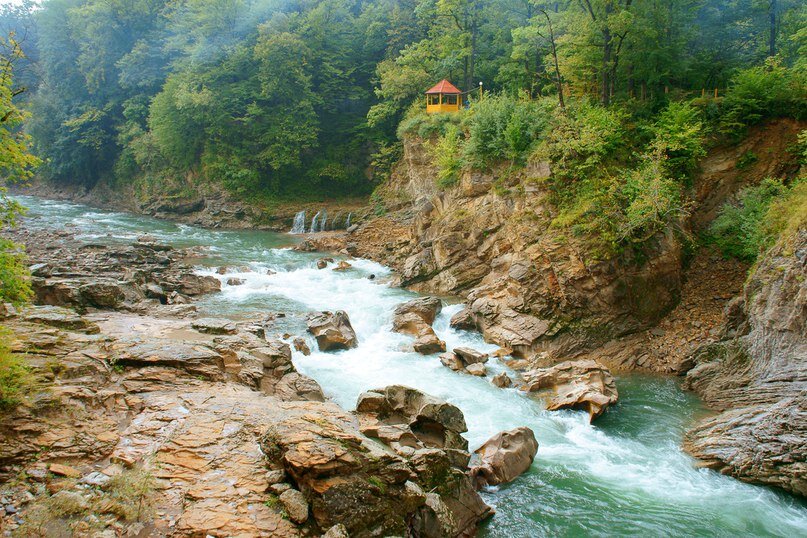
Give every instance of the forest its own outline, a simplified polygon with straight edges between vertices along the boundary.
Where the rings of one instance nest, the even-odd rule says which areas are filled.
[[[111,185],[159,186],[176,178],[221,187],[241,197],[296,198],[368,194],[385,176],[400,153],[399,124],[423,109],[423,92],[444,77],[468,93],[466,101],[479,100],[478,84],[494,100],[519,109],[519,120],[505,129],[518,156],[497,150],[497,141],[478,138],[486,126],[471,130],[465,153],[474,152],[472,161],[528,156],[544,138],[545,127],[559,108],[573,111],[568,116],[620,124],[609,140],[620,146],[631,133],[648,140],[655,135],[622,128],[635,122],[651,126],[670,103],[700,99],[695,110],[668,111],[661,122],[697,113],[722,122],[726,132],[770,114],[803,115],[807,66],[807,6],[795,0],[580,0],[552,2],[529,0],[50,0],[41,4],[5,5],[0,16],[0,30],[18,43],[24,54],[14,65],[19,102],[32,113],[26,124],[36,155],[44,161],[37,174],[50,181],[90,187],[103,180]]]

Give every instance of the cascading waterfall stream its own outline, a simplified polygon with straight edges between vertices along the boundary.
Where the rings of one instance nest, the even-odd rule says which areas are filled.
[[[352,213],[348,213],[345,226],[346,229],[350,227],[351,225],[351,219]]]
[[[301,234],[305,233],[305,221],[306,213],[304,209],[296,214],[294,218],[293,225],[290,232],[292,234]]]
[[[321,222],[320,231],[325,231],[326,229],[326,225],[328,217],[327,211],[323,209],[321,213],[322,213],[322,218]]]
[[[318,228],[319,219],[322,211],[318,211],[314,216],[311,223],[310,232],[313,233],[319,231]]]
[[[196,302],[200,315],[243,319],[273,311],[286,312],[266,332],[272,337],[286,333],[306,336],[313,353],[307,357],[295,351],[293,359],[298,370],[317,379],[328,396],[346,409],[353,410],[360,392],[396,383],[408,385],[454,403],[464,412],[469,430],[466,436],[472,450],[498,431],[519,426],[532,427],[541,446],[530,470],[512,483],[485,491],[484,497],[498,512],[480,531],[480,536],[513,538],[551,536],[807,536],[807,508],[802,500],[764,487],[746,484],[707,469],[700,469],[680,448],[683,433],[702,410],[695,396],[681,391],[675,378],[623,375],[617,379],[621,400],[592,425],[583,412],[546,412],[543,404],[517,389],[498,389],[487,379],[456,373],[441,365],[437,356],[422,356],[411,351],[411,337],[390,332],[394,306],[416,295],[384,283],[391,271],[375,262],[351,258],[349,271],[317,270],[315,261],[321,254],[294,251],[287,247],[297,239],[287,234],[246,231],[213,231],[120,213],[104,212],[73,204],[18,197],[30,210],[26,226],[63,228],[74,224],[87,241],[131,242],[144,232],[175,246],[204,245],[211,249],[210,257],[198,272],[221,279],[223,291]],[[357,348],[334,353],[321,353],[305,330],[305,313],[314,310],[346,310],[360,341]],[[438,317],[434,329],[450,348],[464,345],[484,351],[495,349],[478,334],[450,329],[448,322],[460,305],[447,305]],[[491,358],[488,378],[507,367]],[[222,266],[240,268],[219,276],[215,270]],[[227,285],[228,278],[244,278],[244,285]],[[320,230],[319,212],[311,222],[311,230]]]

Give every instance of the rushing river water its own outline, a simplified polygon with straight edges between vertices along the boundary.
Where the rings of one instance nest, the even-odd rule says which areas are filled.
[[[222,291],[197,303],[202,314],[239,319],[277,310],[289,313],[276,328],[278,333],[305,334],[304,314],[314,309],[346,310],[359,338],[358,348],[336,353],[313,352],[308,358],[295,352],[294,361],[299,370],[319,381],[327,395],[347,409],[353,409],[361,391],[391,384],[406,384],[447,400],[463,410],[469,429],[466,435],[472,450],[498,431],[524,425],[533,429],[541,446],[531,470],[512,483],[483,493],[486,501],[497,509],[497,515],[485,524],[480,534],[491,537],[584,536],[807,536],[807,506],[801,501],[767,488],[745,484],[712,471],[695,468],[693,460],[680,450],[682,433],[703,410],[695,397],[680,390],[677,380],[634,375],[617,378],[620,401],[592,426],[582,412],[545,412],[541,403],[514,389],[496,389],[487,379],[458,374],[442,366],[436,356],[422,356],[407,350],[411,338],[390,332],[394,306],[416,295],[385,284],[389,269],[367,260],[351,260],[353,268],[344,272],[316,269],[314,261],[319,256],[288,249],[297,239],[290,235],[245,231],[211,231],[127,214],[101,211],[74,204],[23,197],[17,198],[31,210],[24,226],[61,228],[74,226],[80,237],[93,242],[130,242],[146,232],[173,246],[209,246],[209,257],[199,261],[199,271],[223,279],[238,277],[246,280],[242,286],[223,285]],[[435,322],[435,330],[450,348],[465,345],[485,351],[494,349],[477,334],[449,329],[448,318],[461,307],[456,304],[447,306]],[[491,358],[488,375],[507,369]],[[236,267],[223,276],[214,272],[219,266]]]

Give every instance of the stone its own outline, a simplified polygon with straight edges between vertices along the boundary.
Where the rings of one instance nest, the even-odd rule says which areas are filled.
[[[294,349],[302,353],[303,355],[308,356],[312,353],[309,347],[304,338],[300,337],[295,337],[293,341],[293,345]]]
[[[0,319],[7,319],[18,315],[17,309],[15,308],[13,304],[9,303],[0,303]]]
[[[337,524],[328,529],[320,538],[350,538],[345,526],[341,524]],[[357,225],[354,225],[350,228],[357,227]]]
[[[538,444],[532,430],[526,427],[520,427],[515,429],[498,433],[488,440],[479,448],[473,452],[478,458],[478,463],[470,468],[470,472],[478,488],[506,483],[513,480],[529,469],[537,452]]]
[[[342,260],[338,262],[337,266],[332,269],[334,271],[344,271],[349,269],[352,268],[352,265],[346,261]]]
[[[455,371],[464,371],[464,365],[460,358],[456,354],[452,352],[448,352],[440,355],[440,359],[442,364],[447,367]]]
[[[325,257],[327,258],[321,258],[316,261],[316,265],[318,269],[324,269],[327,267],[328,263],[332,263],[334,262],[333,258]]]
[[[567,361],[548,368],[539,368],[524,372],[523,377],[526,383],[526,390],[530,392],[539,392],[547,397],[547,410],[570,409],[580,409],[588,412],[591,421],[600,416],[606,408],[617,401],[618,394],[613,377],[607,368],[594,360],[586,359],[575,361]]]
[[[196,296],[221,291],[221,283],[217,278],[207,275],[197,275],[193,273],[186,273],[178,276],[176,279],[160,283],[163,288],[171,291],[175,291],[188,296]]]
[[[394,316],[397,317],[410,313],[414,313],[423,320],[426,324],[431,325],[434,321],[436,317],[442,310],[442,302],[439,298],[426,296],[428,297],[420,297],[401,304],[396,307],[394,311]]]
[[[95,471],[84,476],[79,482],[85,484],[96,487],[101,487],[108,483],[111,479],[111,477],[103,473]]]
[[[346,312],[342,311],[331,312],[326,311],[309,314],[307,318],[308,331],[315,336],[318,346],[321,351],[327,351],[353,348],[357,346],[357,339]]]
[[[217,318],[201,318],[191,322],[191,327],[196,330],[203,333],[219,335],[230,334],[235,334],[237,331],[237,326],[229,320]]]
[[[486,376],[487,371],[485,365],[481,363],[473,363],[466,366],[466,372],[474,376],[482,377]]]
[[[477,328],[476,322],[471,311],[466,307],[465,307],[453,315],[450,320],[450,327],[461,330],[476,330]]]
[[[300,491],[293,489],[289,489],[281,494],[279,497],[280,502],[282,503],[290,519],[296,523],[301,524],[308,520],[309,507],[304,495]]]
[[[477,363],[486,363],[490,359],[488,355],[467,347],[459,347],[452,350],[462,360],[465,365],[469,365]]]
[[[394,385],[365,392],[359,396],[356,411],[360,418],[360,431],[372,436],[385,436],[385,442],[405,440],[404,444],[411,442],[415,447],[436,448],[467,449],[467,442],[461,436],[467,429],[463,414],[456,406],[412,388],[399,385]],[[392,419],[391,428],[383,428],[386,419]],[[399,427],[402,419],[405,427]]]
[[[491,384],[500,388],[508,388],[512,386],[513,382],[512,380],[506,372],[501,372],[493,377],[491,380]]]
[[[42,324],[64,329],[82,332],[89,334],[97,334],[101,331],[97,324],[81,317],[73,311],[68,309],[55,306],[37,306],[27,309],[24,315],[24,319],[29,322]]]
[[[316,401],[321,402],[325,401],[325,397],[319,384],[312,378],[296,372],[292,372],[283,376],[274,388],[274,394],[279,398],[285,401]]]
[[[114,282],[95,282],[83,285],[78,289],[83,299],[88,304],[100,308],[115,308],[125,301],[126,296],[121,286]]]
[[[442,308],[442,302],[436,297],[421,297],[399,305],[394,311],[393,326],[393,331],[414,336],[413,347],[415,351],[424,354],[431,354],[446,351],[445,342],[439,339],[431,326],[435,318]]]
[[[761,257],[745,284],[741,298],[730,301],[725,308],[724,340],[699,347],[692,355],[695,365],[686,373],[685,387],[695,391],[712,408],[720,412],[700,419],[684,437],[684,449],[704,465],[741,480],[780,488],[798,495],[807,496],[807,400],[807,314],[807,231],[803,227],[781,240]]]
[[[413,347],[416,352],[426,355],[446,351],[446,346],[445,342],[439,339],[433,331],[430,333],[423,334],[417,337],[413,343]]]
[[[63,476],[69,478],[77,478],[81,476],[81,472],[74,468],[66,465],[55,463],[51,463],[48,468],[51,473],[58,476]]]
[[[246,281],[246,280],[242,278],[231,277],[226,280],[227,285],[232,286],[239,286],[243,285]]]

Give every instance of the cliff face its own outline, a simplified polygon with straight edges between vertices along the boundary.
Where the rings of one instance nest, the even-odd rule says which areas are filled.
[[[702,348],[696,356],[697,364],[687,375],[687,384],[701,395],[709,405],[721,411],[718,415],[702,420],[687,436],[685,448],[710,466],[742,479],[776,486],[807,496],[807,229],[802,228],[794,237],[771,250],[759,264],[745,288],[743,296],[729,304],[727,310],[728,326],[725,340]]]
[[[410,139],[405,143],[405,157],[385,191],[387,198],[410,204],[408,239],[391,253],[371,252],[398,267],[403,284],[422,292],[459,294],[467,297],[467,305],[474,322],[489,340],[525,356],[541,350],[559,355],[655,324],[676,302],[681,285],[681,247],[671,232],[657,238],[642,262],[629,258],[597,260],[582,239],[551,225],[555,209],[547,202],[548,193],[538,185],[550,172],[548,163],[535,164],[513,176],[509,184],[502,184],[503,170],[488,173],[466,172],[457,186],[442,192],[433,185],[436,172],[422,141]],[[368,244],[359,235],[358,245]]]

